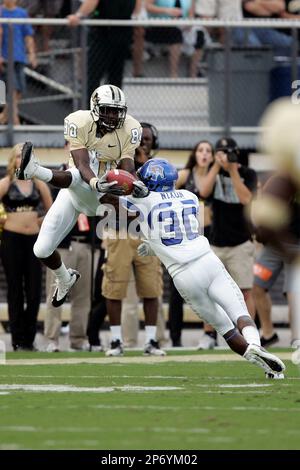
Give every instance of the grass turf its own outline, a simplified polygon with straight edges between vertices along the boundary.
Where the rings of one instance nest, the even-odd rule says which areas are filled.
[[[201,353],[198,362],[176,362],[176,357],[185,353],[177,351],[170,355],[167,362],[130,364],[126,363],[88,364],[10,365],[0,366],[0,449],[148,449],[182,449],[300,449],[300,375],[298,367],[287,361],[287,379],[282,381],[266,381],[262,370],[246,362],[219,361],[218,352],[212,352],[217,362],[201,362]],[[52,355],[40,353],[8,353],[8,359],[84,357],[84,353],[58,354]],[[21,390],[8,390],[7,385],[47,386],[45,391]],[[64,392],[53,391],[59,386],[69,387]],[[129,354],[140,356],[139,352]]]

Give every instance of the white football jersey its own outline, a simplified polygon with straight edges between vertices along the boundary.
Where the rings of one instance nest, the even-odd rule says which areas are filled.
[[[142,235],[146,239],[148,240],[151,248],[166,267],[171,275],[179,272],[185,264],[195,260],[211,250],[207,239],[200,234],[198,217],[199,207],[199,202],[197,197],[192,193],[186,190],[175,190],[170,192],[151,192],[146,198],[136,198],[129,196],[122,198],[128,210],[134,212],[139,212],[139,219]]]
[[[119,162],[123,158],[130,158],[134,159],[135,150],[140,144],[142,129],[139,122],[129,115],[127,115],[124,124],[121,128],[105,134],[103,137],[97,135],[97,124],[94,120],[89,110],[80,110],[70,114],[65,118],[64,125],[64,138],[70,142],[70,151],[85,148],[88,150],[90,161],[90,167],[96,176],[101,176],[107,171],[116,167]],[[70,167],[74,166],[73,158],[70,158],[69,165]]]

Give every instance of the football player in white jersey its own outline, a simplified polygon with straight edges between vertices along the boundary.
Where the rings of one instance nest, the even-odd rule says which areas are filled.
[[[62,188],[44,220],[37,240],[34,246],[34,253],[45,265],[55,273],[57,286],[55,290],[52,302],[53,306],[58,307],[64,302],[69,291],[80,276],[78,272],[65,266],[56,248],[69,232],[77,221],[78,216],[81,212],[89,216],[95,216],[102,197],[106,194],[115,194],[119,195],[124,192],[113,182],[107,183],[106,178],[106,172],[118,165],[122,169],[134,173],[134,153],[140,142],[142,129],[138,121],[127,114],[127,107],[124,92],[114,85],[104,85],[97,88],[92,94],[90,102],[90,110],[80,110],[67,116],[65,120],[65,139],[69,141],[71,157],[68,171],[51,170],[40,165],[33,153],[32,143],[28,142],[23,147],[21,166],[18,175],[18,179],[27,179],[36,178]],[[143,194],[147,189],[140,181],[135,184],[135,194]]]
[[[199,203],[197,197],[187,190],[175,190],[175,183],[177,179],[177,169],[165,160],[159,159],[153,159],[146,162],[136,173],[149,190],[149,194],[143,198],[132,196],[122,197],[122,201],[128,210],[139,213],[139,220],[141,231],[145,239],[138,249],[140,256],[157,255],[169,272],[177,289],[184,299],[203,320],[210,324],[224,337],[231,349],[249,361],[263,368],[267,376],[271,378],[283,378],[284,364],[280,359],[261,348],[259,333],[247,309],[242,293],[221,262],[210,248],[208,240],[199,234],[197,214],[199,210]]]

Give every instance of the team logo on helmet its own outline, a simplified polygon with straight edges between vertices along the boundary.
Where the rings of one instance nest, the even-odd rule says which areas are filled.
[[[146,172],[145,177],[147,177],[151,176],[151,179],[155,181],[157,181],[159,177],[164,178],[165,174],[164,175],[164,170],[162,166],[157,164],[154,161],[153,163],[151,162],[148,167]]]

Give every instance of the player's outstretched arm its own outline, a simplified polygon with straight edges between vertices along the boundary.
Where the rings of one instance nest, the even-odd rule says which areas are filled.
[[[109,193],[117,195],[124,195],[124,190],[118,186],[117,187],[117,182],[113,181],[108,183],[106,179],[106,174],[101,179],[97,178],[94,173],[91,169],[89,163],[89,155],[87,149],[84,148],[80,149],[71,151],[72,156],[75,164],[79,171],[83,180],[88,184],[95,190],[102,193]]]

